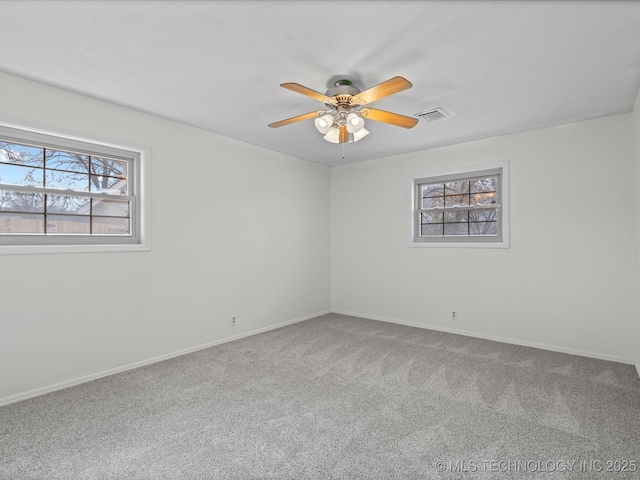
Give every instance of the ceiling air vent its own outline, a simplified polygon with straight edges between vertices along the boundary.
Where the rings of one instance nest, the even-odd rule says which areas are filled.
[[[427,121],[430,122],[443,119],[445,118],[449,118],[449,116],[442,108],[437,108],[432,110],[427,111],[416,114],[419,118],[422,118]]]

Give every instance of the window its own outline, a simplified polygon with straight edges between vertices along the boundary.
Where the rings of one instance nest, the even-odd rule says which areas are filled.
[[[413,180],[413,187],[412,242],[417,245],[429,245],[438,244],[446,246],[458,246],[471,245],[508,247],[508,231],[505,225],[507,218],[505,204],[507,200],[506,175],[506,163],[497,167],[478,170],[446,173]]]
[[[39,131],[0,124],[0,253],[18,253],[58,251],[94,251],[142,249],[147,243],[143,221],[141,169],[144,151]]]

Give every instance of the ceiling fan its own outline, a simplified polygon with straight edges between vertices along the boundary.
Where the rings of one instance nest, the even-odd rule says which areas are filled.
[[[418,123],[418,119],[365,106],[373,102],[412,87],[411,83],[401,76],[397,76],[361,92],[351,81],[345,79],[337,81],[325,94],[316,91],[297,83],[282,83],[282,87],[307,96],[319,101],[324,102],[328,109],[311,112],[269,124],[269,127],[276,128],[315,117],[315,126],[324,136],[325,140],[334,143],[356,142],[369,133],[364,127],[364,119],[372,120],[406,128],[412,128]]]

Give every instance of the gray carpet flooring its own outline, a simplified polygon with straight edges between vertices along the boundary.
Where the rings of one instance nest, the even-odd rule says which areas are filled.
[[[333,314],[328,315],[0,408],[0,478],[10,480],[35,479],[357,479],[640,479],[640,380],[632,366]]]

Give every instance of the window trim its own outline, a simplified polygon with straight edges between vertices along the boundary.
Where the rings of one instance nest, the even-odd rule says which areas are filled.
[[[453,169],[429,171],[418,175],[412,175],[410,181],[410,228],[409,247],[450,247],[457,248],[461,247],[472,248],[510,248],[509,219],[509,161],[502,161],[489,164],[470,165]],[[502,235],[496,237],[466,236],[456,237],[452,236],[435,237],[417,240],[419,228],[419,213],[418,186],[419,182],[424,183],[428,181],[443,181],[456,178],[490,175],[500,172],[500,179],[499,223],[502,228]]]
[[[3,237],[0,243],[0,254],[24,254],[147,251],[151,250],[150,227],[150,200],[149,181],[150,175],[149,148],[78,135],[10,122],[0,119],[0,136],[10,142],[35,144],[44,147],[64,149],[95,155],[108,156],[115,159],[129,160],[132,170],[129,174],[132,178],[130,196],[135,198],[132,203],[131,220],[131,236],[114,237],[95,235],[14,235]],[[28,237],[30,243],[21,243]],[[19,186],[15,190],[24,188]],[[13,243],[7,239],[14,239]]]

